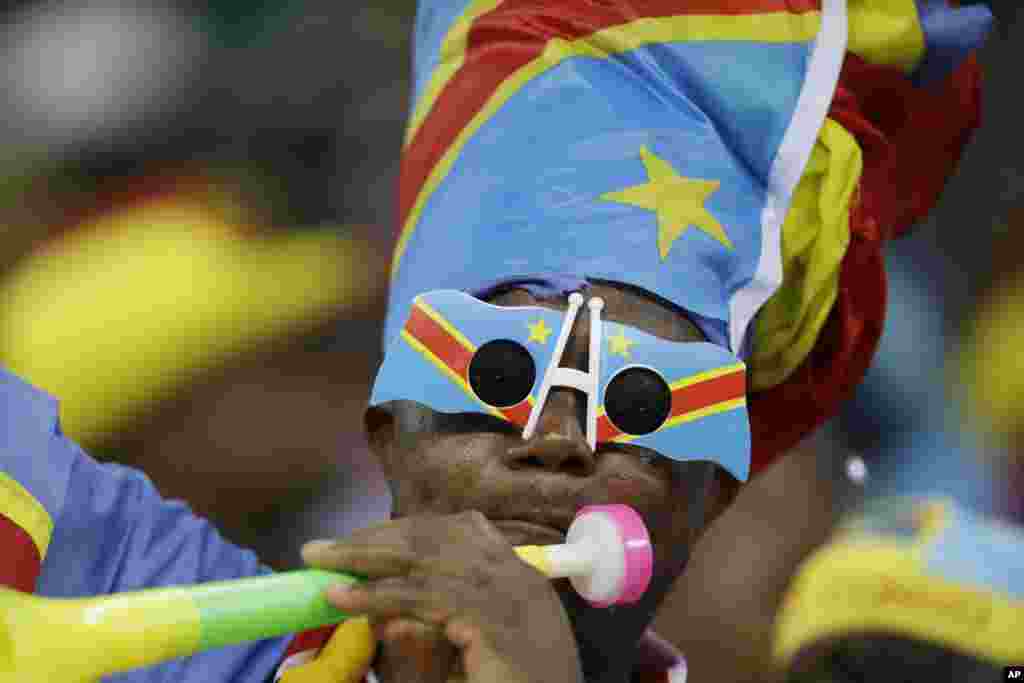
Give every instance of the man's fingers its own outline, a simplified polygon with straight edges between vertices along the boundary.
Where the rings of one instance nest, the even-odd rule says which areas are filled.
[[[302,549],[302,557],[307,564],[318,568],[355,573],[370,578],[409,574],[418,563],[417,558],[407,551],[383,546],[357,545],[345,542],[315,541],[305,545]]]
[[[409,574],[415,569],[458,576],[464,573],[465,559],[457,554],[453,555],[445,549],[460,547],[480,550],[485,547],[500,548],[508,547],[508,541],[481,513],[470,511],[447,517],[412,517],[380,523],[352,533],[347,539],[311,541],[302,548],[303,560],[309,565],[321,568],[355,573],[374,578]]]
[[[464,619],[456,618],[448,622],[445,629],[445,634],[451,643],[461,651],[463,669],[467,680],[500,681],[516,680],[516,676],[504,666],[502,659],[495,654],[492,644],[488,642],[481,630],[474,624]]]
[[[443,681],[453,666],[457,651],[448,643],[442,630],[438,627],[406,619],[393,620],[384,626],[382,641],[396,653],[401,653],[403,659],[407,658],[415,664],[415,671],[422,672],[435,671],[437,680]]]
[[[393,577],[364,583],[351,587],[333,587],[326,592],[328,601],[342,611],[370,616],[376,622],[404,618],[411,618],[428,624],[442,625],[454,612],[445,606],[446,600],[442,594],[427,586],[423,577]]]
[[[377,674],[386,680],[415,681],[422,683],[445,683],[456,664],[458,652],[446,639],[444,633],[439,627],[408,619],[396,619],[374,625],[385,654],[379,661]]]
[[[468,648],[477,645],[481,638],[480,630],[465,620],[453,619],[446,624],[445,633],[448,639],[454,644],[460,648]]]

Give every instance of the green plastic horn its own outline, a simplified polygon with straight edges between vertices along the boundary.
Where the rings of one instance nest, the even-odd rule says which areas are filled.
[[[345,621],[350,615],[333,608],[324,597],[327,587],[339,583],[356,584],[361,578],[346,574],[310,569],[258,577],[76,599],[51,599],[0,588],[0,683],[96,683],[101,676],[150,665],[220,647],[291,634]],[[637,602],[650,583],[653,557],[648,534],[638,513],[625,505],[597,505],[582,508],[569,528],[565,544],[515,547],[520,558],[550,578],[569,578],[576,592],[596,606]]]

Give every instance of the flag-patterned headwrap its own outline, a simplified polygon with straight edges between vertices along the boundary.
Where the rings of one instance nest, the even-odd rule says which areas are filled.
[[[438,289],[474,291],[488,283],[553,272],[626,284],[665,299],[691,317],[708,338],[748,362],[755,471],[830,415],[864,372],[879,336],[885,303],[881,245],[924,214],[934,201],[978,117],[977,66],[968,55],[987,31],[991,16],[981,7],[953,9],[943,0],[616,0],[605,2],[518,0],[426,0],[420,4],[415,31],[414,102],[402,156],[398,202],[399,234],[394,256],[385,345],[401,332],[417,294]]]

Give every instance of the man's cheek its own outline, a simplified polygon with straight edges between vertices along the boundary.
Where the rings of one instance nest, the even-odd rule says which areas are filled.
[[[640,508],[649,503],[653,492],[651,482],[636,478],[616,476],[607,480],[607,491],[609,498],[609,502],[621,503]]]
[[[394,513],[404,516],[412,516],[427,513],[442,513],[446,511],[440,506],[444,493],[441,489],[441,483],[438,477],[413,466],[408,466],[402,471],[395,472],[392,478],[393,507]]]
[[[480,464],[471,460],[459,460],[450,464],[445,473],[445,483],[451,499],[458,500],[472,497],[472,493],[479,489],[483,474]]]

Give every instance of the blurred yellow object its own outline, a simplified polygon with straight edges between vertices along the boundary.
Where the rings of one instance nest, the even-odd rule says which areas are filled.
[[[773,656],[782,669],[791,664],[799,652],[830,639],[860,634],[886,634],[940,645],[993,663],[1010,664],[1024,659],[1024,599],[1000,582],[1000,577],[1009,576],[1004,565],[1017,555],[1020,542],[1015,530],[984,520],[978,522],[955,511],[951,500],[907,500],[903,507],[914,505],[913,532],[874,529],[898,526],[899,509],[870,523],[845,529],[803,561],[784,599],[777,618]]]
[[[0,285],[0,363],[61,399],[63,426],[68,434],[84,443],[96,443],[161,399],[171,395],[196,376],[234,355],[286,333],[322,324],[341,308],[368,302],[380,289],[366,246],[323,229],[265,236],[244,236],[217,211],[197,197],[170,196],[108,214],[19,262]]]
[[[962,349],[956,382],[964,395],[970,422],[979,433],[992,435],[998,438],[1024,433],[1024,358],[1020,355],[1024,345],[1024,274],[1020,274],[996,289],[980,307]]]
[[[360,617],[344,621],[336,627],[331,637],[320,653],[312,660],[286,671],[281,678],[281,683],[357,683],[364,680],[376,650],[376,645],[368,618]]]
[[[784,279],[789,285],[781,288],[767,301],[758,316],[752,353],[748,361],[751,388],[758,391],[770,388],[784,382],[810,354],[834,306],[838,294],[841,266],[850,241],[849,215],[863,168],[862,153],[855,139],[840,124],[826,118],[807,165],[796,188],[782,229],[781,242]]]

